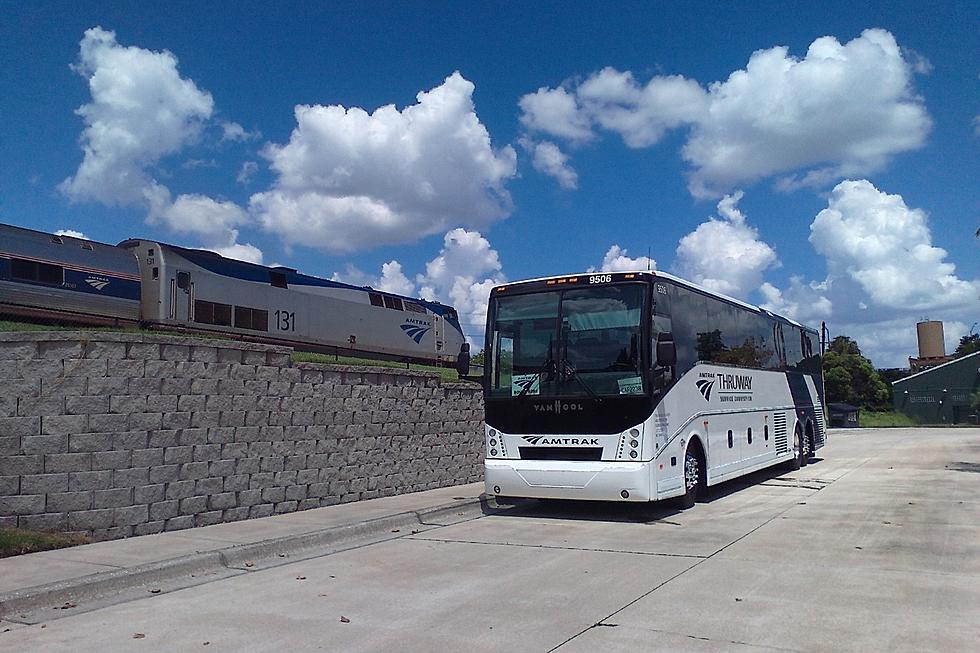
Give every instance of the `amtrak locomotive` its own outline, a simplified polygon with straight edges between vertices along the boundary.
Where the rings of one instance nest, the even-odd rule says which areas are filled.
[[[451,365],[465,342],[456,311],[450,306],[305,275],[286,267],[268,267],[230,259],[208,251],[183,248],[150,240],[130,239],[115,246],[0,224],[0,314],[85,324],[157,327],[180,330],[226,333],[237,339],[288,345],[298,349]]]

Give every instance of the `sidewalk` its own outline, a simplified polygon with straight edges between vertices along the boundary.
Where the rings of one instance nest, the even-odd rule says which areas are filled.
[[[161,593],[311,557],[435,528],[480,516],[484,511],[483,482],[345,504],[255,519],[103,542],[0,559],[0,620],[34,623],[66,614],[52,615],[51,608],[88,609],[125,599],[134,593]]]

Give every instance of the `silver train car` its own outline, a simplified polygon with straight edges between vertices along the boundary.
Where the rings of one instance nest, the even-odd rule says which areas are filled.
[[[301,274],[291,268],[262,266],[230,259],[208,251],[183,248],[151,240],[129,239],[116,246],[0,224],[0,315],[83,324],[134,326],[226,334],[237,339],[288,345],[296,349],[425,363],[454,364],[465,341],[456,311],[450,306]]]
[[[196,330],[225,332],[246,339],[287,344],[298,348],[427,362],[454,363],[464,341],[457,314],[452,307],[302,274],[291,268],[263,266],[226,258],[209,251],[182,248],[151,240],[131,239],[118,244],[121,249],[130,251],[138,262],[142,283],[142,322],[167,327],[190,327]]]
[[[130,252],[111,245],[0,224],[0,313],[11,316],[38,319],[53,319],[85,324],[119,326],[137,326],[140,320],[141,279],[137,262]]]

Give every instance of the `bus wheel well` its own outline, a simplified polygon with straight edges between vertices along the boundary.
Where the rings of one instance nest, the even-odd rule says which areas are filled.
[[[706,461],[705,451],[701,441],[700,436],[696,435],[691,435],[689,439],[688,447],[694,449],[699,457],[703,465]]]

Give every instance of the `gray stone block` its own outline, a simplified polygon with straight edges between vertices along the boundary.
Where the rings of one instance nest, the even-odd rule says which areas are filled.
[[[251,505],[249,512],[249,518],[258,518],[272,516],[274,507],[272,503],[261,503],[263,504]]]
[[[86,358],[94,359],[99,358],[106,359],[119,360],[125,358],[126,354],[126,342],[89,341],[85,343],[84,354]]]
[[[249,458],[240,458],[236,460],[236,474],[254,474],[260,472],[261,459],[256,457]]]
[[[163,532],[165,522],[161,520],[162,521],[151,521],[134,525],[133,530],[133,534],[137,536],[144,535],[155,534]]]
[[[180,468],[180,480],[196,480],[207,476],[208,467],[206,462],[190,462],[188,463],[183,463]]]
[[[249,489],[264,489],[273,487],[276,485],[274,473],[261,472],[263,473],[254,473],[250,475],[249,485]]]
[[[140,430],[131,426],[130,430],[113,433],[113,448],[118,451],[141,449],[148,448],[148,443],[149,433],[145,430]],[[135,416],[130,415],[131,419]]]
[[[161,346],[161,357],[163,360],[176,361],[188,361],[190,358],[190,347],[183,345],[172,345],[166,344]]]
[[[192,361],[204,362],[206,363],[217,362],[218,358],[218,351],[216,347],[210,346],[192,346],[191,348],[190,357]]]
[[[149,518],[152,520],[163,520],[175,517],[179,514],[179,501],[175,500],[169,500],[152,503],[149,508]]]
[[[145,361],[144,373],[141,377],[148,380],[155,380],[155,385],[149,387],[157,389],[145,394],[151,394],[151,392],[159,392],[163,385],[176,377],[177,363],[173,361],[157,360]],[[132,394],[139,394],[135,390]]]
[[[205,410],[206,406],[207,397],[203,395],[191,394],[187,394],[178,396],[178,411],[195,413]]]
[[[68,492],[69,488],[69,477],[67,473],[57,473],[53,474],[27,475],[21,477],[20,484],[20,493],[25,495],[46,494],[62,492]]]
[[[216,395],[218,392],[218,378],[196,378],[191,381],[190,395]]]
[[[107,433],[127,430],[129,414],[93,414],[89,415],[88,430],[94,433]]]
[[[155,448],[137,449],[132,451],[132,463],[134,467],[149,467],[162,465],[164,461],[164,449],[160,447]]]
[[[207,509],[207,496],[195,496],[186,498],[180,500],[180,514],[185,515],[192,515],[203,512]]]
[[[44,472],[49,473],[72,472],[87,471],[92,469],[92,453],[60,453],[58,454],[47,454],[43,456],[44,464]]]
[[[224,522],[232,522],[247,519],[249,515],[249,507],[244,506],[224,510],[222,518]]]
[[[68,450],[68,442],[69,436],[65,434],[49,435],[25,436],[21,438],[21,448],[24,454],[47,454],[66,453]]]
[[[102,508],[112,508],[133,505],[132,497],[133,493],[132,488],[112,488],[114,489],[100,490],[93,491],[93,507],[97,509]]]
[[[141,413],[146,411],[146,395],[114,395],[110,397],[110,412],[128,414]]]
[[[214,411],[195,411],[191,417],[191,426],[196,427],[216,427],[220,425],[220,419],[221,413]]]
[[[23,360],[35,358],[38,354],[38,346],[36,342],[15,342],[0,342],[0,360]]]
[[[108,528],[112,525],[113,515],[113,509],[101,509],[95,510],[69,512],[68,519],[68,530],[73,531],[90,531],[95,529]]]
[[[224,479],[219,477],[209,477],[197,480],[195,487],[195,493],[199,495],[211,495],[221,493],[223,488]]]
[[[284,456],[277,455],[261,458],[261,464],[260,469],[264,472],[278,472],[283,471],[284,460],[285,460]]]
[[[284,501],[275,504],[274,511],[275,514],[280,514],[292,512],[296,511],[298,507],[298,501]]]
[[[178,437],[178,441],[181,446],[204,445],[208,442],[208,428],[203,428],[196,427],[192,428],[186,428],[181,430]]]
[[[221,510],[233,508],[237,505],[237,498],[235,492],[214,493],[208,497],[208,508],[212,510]]]
[[[144,413],[134,413],[129,416],[129,429],[140,431],[158,430],[163,428],[163,413],[148,412]]]
[[[43,417],[63,415],[65,411],[65,395],[47,395],[35,397],[24,396],[19,398],[18,403],[17,413],[19,417]],[[14,418],[5,418],[4,421]]]
[[[178,409],[178,395],[174,394],[152,394],[147,396],[147,411],[153,413],[162,413],[167,414],[176,412]],[[169,423],[165,428],[173,428]]]
[[[38,349],[38,357],[44,359],[52,359],[81,358],[84,354],[84,348],[83,343],[79,341],[66,340],[64,341],[42,341],[37,343]]]
[[[20,516],[18,520],[18,528],[35,531],[41,531],[62,532],[66,530],[68,525],[67,513],[49,513],[34,515],[28,515]]]
[[[41,435],[58,435],[88,432],[88,415],[56,415],[52,416],[42,416],[41,421]]]
[[[81,433],[68,436],[68,453],[85,453],[110,450],[112,446],[112,437],[111,433]]]
[[[113,473],[113,487],[122,488],[130,488],[149,484],[149,467],[135,467],[126,469],[116,469]]]
[[[177,446],[175,447],[165,447],[164,452],[164,460],[165,464],[181,464],[191,462],[193,459],[193,446]]]
[[[178,362],[176,365],[175,375],[179,378],[188,378],[193,379],[202,377],[207,374],[207,367],[205,363],[201,362]]]
[[[153,484],[134,488],[133,501],[136,504],[151,504],[163,501],[165,498],[165,492],[166,486],[163,484]]]
[[[83,396],[66,396],[65,412],[70,415],[93,414],[99,414],[108,413],[109,407],[109,397],[102,395],[87,395]]]
[[[236,460],[234,459],[220,459],[218,460],[211,460],[209,463],[209,475],[219,477],[227,477],[235,474]]]
[[[150,395],[159,395],[162,383],[161,379],[150,377],[148,378],[140,377],[129,380],[129,395],[146,397]]]
[[[79,471],[79,472],[69,472],[69,492],[75,492],[108,489],[111,483],[111,471]]]
[[[240,427],[226,427],[234,429],[234,441],[246,443],[270,439],[265,436],[265,429],[270,427],[246,426]],[[271,427],[274,428],[279,428],[280,438],[281,436],[281,427]]]
[[[92,470],[111,470],[128,468],[132,466],[132,460],[131,451],[126,450],[116,451],[94,452],[90,454],[70,454],[68,455],[79,456],[86,455],[91,456],[92,466]]]
[[[307,498],[307,486],[303,485],[290,485],[285,488],[285,498],[288,500],[294,500],[299,501]]]
[[[128,387],[129,379],[144,377],[146,361],[142,360],[127,360],[112,361],[112,364],[108,366],[108,373],[109,377],[117,378],[125,382],[124,388]],[[94,383],[97,379],[90,379]],[[122,393],[126,392],[123,389]]]
[[[179,411],[175,412],[165,412],[163,418],[163,424],[165,429],[181,429],[191,427],[192,413]]]
[[[8,436],[0,435],[0,456],[10,456],[25,453],[21,448],[21,436]]]
[[[221,451],[221,444],[206,444],[204,445],[198,445],[194,446],[193,460],[197,462],[206,462],[218,459],[220,459]]]
[[[92,492],[56,492],[48,495],[44,505],[45,512],[76,512],[80,510],[90,510],[92,507]]]
[[[172,518],[166,520],[164,530],[167,531],[180,530],[194,527],[194,518],[191,514],[187,516],[180,516]]]
[[[149,482],[152,484],[167,483],[179,480],[179,464],[162,465],[151,466],[149,472]]]
[[[40,494],[36,495],[21,494],[23,495],[0,497],[0,516],[14,516],[36,514],[44,512],[45,500],[45,496]]]
[[[247,490],[243,490],[236,493],[239,506],[253,506],[262,502],[261,493],[261,489],[251,489]]]
[[[222,444],[235,442],[236,436],[236,427],[212,427],[207,430],[207,443]]]
[[[284,501],[285,497],[285,488],[281,487],[268,487],[262,490],[262,497],[265,502],[278,503]]]
[[[182,499],[194,496],[196,481],[192,480],[183,480],[168,483],[166,487],[166,499]]]
[[[232,492],[241,490],[245,490],[249,488],[249,476],[245,474],[235,474],[224,477],[222,489],[227,492],[230,491]]]
[[[108,361],[104,359],[63,359],[63,373],[65,377],[77,377],[94,378],[107,376]]]
[[[219,510],[217,511],[210,511],[197,514],[194,516],[195,522],[195,526],[206,526],[218,524],[223,521],[223,512]]]
[[[126,358],[134,359],[151,360],[160,358],[160,345],[149,343],[128,343]]]
[[[148,514],[148,505],[135,505],[133,506],[121,507],[113,509],[113,526],[132,526],[149,521]]]

